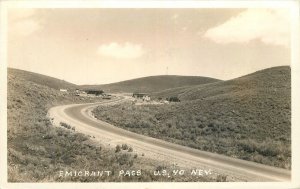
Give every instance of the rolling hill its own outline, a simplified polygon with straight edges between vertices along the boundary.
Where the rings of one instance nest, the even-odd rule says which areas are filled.
[[[90,102],[96,101],[89,98],[78,97],[73,95],[68,95],[46,85],[58,88],[65,88],[74,86],[57,79],[20,70],[8,69],[7,110],[7,160],[8,182],[61,182],[66,181],[70,182],[72,178],[62,178],[58,177],[57,170],[80,170],[85,168],[89,169],[95,167],[108,170],[112,167],[118,165],[117,158],[113,150],[107,149],[103,147],[99,143],[95,144],[88,136],[59,127],[53,126],[47,115],[48,108],[57,105]],[[84,182],[91,181],[96,181],[98,178],[84,178]],[[71,181],[83,181],[83,179],[77,177]],[[128,157],[125,162],[132,161],[133,157]],[[111,180],[115,181],[118,179],[111,176]],[[123,167],[128,170],[129,167]]]
[[[54,89],[58,89],[62,88],[67,89],[76,89],[77,87],[77,85],[52,77],[36,73],[22,70],[12,68],[8,68],[8,75],[13,75],[16,77],[22,78],[23,79],[40,85],[49,87]]]
[[[183,76],[167,75],[163,75],[161,76],[153,76],[134,79],[115,83],[102,85],[88,85],[80,86],[84,89],[100,89],[105,91],[106,92],[140,92],[149,93],[163,90],[178,87],[197,85],[215,82],[220,80],[206,77],[190,76]]]
[[[278,91],[281,89],[285,88],[287,90],[280,90],[282,92],[288,94],[283,94],[283,96],[290,96],[290,67],[286,66],[279,66],[258,71],[245,76],[230,80],[226,81],[221,81],[199,85],[179,87],[160,91],[151,93],[151,96],[155,98],[164,98],[172,96],[176,96],[183,100],[191,100],[215,98],[219,97],[220,98],[227,96],[244,95],[248,95],[261,92],[264,94],[266,92],[270,93]]]
[[[284,98],[283,101],[289,100],[290,96],[291,78],[290,71],[290,67],[286,66],[280,66],[282,67],[277,67],[261,70],[245,76],[230,80],[209,84],[191,88],[180,94],[179,97],[183,100],[190,100],[203,99],[205,98],[210,99],[231,97],[236,96],[236,97],[251,96],[263,96],[275,98]]]
[[[160,91],[167,89],[197,85],[215,82],[220,80],[215,79],[206,77],[190,76],[173,76],[169,75],[161,76],[153,76],[128,80],[120,82],[110,84],[100,85],[85,85],[79,86],[53,77],[47,76],[40,74],[22,70],[12,68],[8,68],[8,73],[16,76],[14,77],[19,77],[27,81],[29,81],[45,86],[55,89],[59,89],[63,88],[67,89],[71,89],[73,90],[77,88],[84,89],[98,89],[103,90],[106,92],[143,92],[148,93]]]
[[[181,99],[181,103],[174,103],[163,105],[149,105],[137,106],[128,104],[122,105],[116,105],[112,107],[98,107],[94,112],[97,118],[108,121],[115,125],[138,133],[203,150],[217,153],[279,167],[290,168],[291,162],[291,71],[289,66],[281,66],[263,70],[238,78],[226,81],[220,81],[201,85],[168,89],[154,94],[158,97],[167,96],[177,96]]]
[[[52,125],[52,121],[46,116],[49,108],[56,105],[93,102],[98,101],[98,98],[81,97],[60,92],[58,88],[71,88],[75,85],[57,79],[39,74],[8,68],[7,99],[7,162],[8,182],[94,182],[127,182],[131,181],[135,182],[142,181],[169,181],[168,178],[161,176],[151,177],[153,174],[152,170],[161,165],[171,167],[168,163],[164,163],[154,160],[145,159],[139,154],[122,150],[116,154],[114,147],[109,148],[94,140],[92,138],[76,131],[62,127],[57,127]],[[137,170],[142,168],[143,175],[136,177],[125,177],[121,179],[117,173],[109,177],[96,177],[92,176],[86,177],[60,177],[57,171],[64,170],[72,171],[85,170],[94,170],[95,168],[102,170],[111,170],[115,169],[126,170]],[[179,181],[200,181],[198,178],[185,176],[175,179]],[[200,180],[201,181],[216,181],[216,178],[210,177],[205,177]],[[61,122],[61,126],[69,125]]]

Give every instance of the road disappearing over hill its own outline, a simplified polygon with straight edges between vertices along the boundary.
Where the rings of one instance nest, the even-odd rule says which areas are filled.
[[[100,120],[95,119],[91,113],[92,109],[101,105],[109,105],[128,100],[129,97],[118,96],[114,99],[96,103],[66,105],[53,107],[48,112],[48,116],[53,119],[54,124],[58,126],[61,121],[67,123],[76,128],[76,131],[95,136],[95,139],[100,138],[107,138],[112,145],[127,143],[135,149],[143,150],[166,157],[173,161],[185,162],[185,164],[191,167],[199,167],[208,169],[228,175],[233,175],[238,178],[242,178],[247,181],[290,181],[291,177],[291,172],[288,170],[264,165],[252,162],[233,158],[213,153],[198,150],[153,138],[127,131]]]

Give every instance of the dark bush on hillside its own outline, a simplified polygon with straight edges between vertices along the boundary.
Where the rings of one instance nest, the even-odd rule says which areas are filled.
[[[121,149],[120,145],[117,145],[115,149],[115,151],[116,153],[121,151]]]
[[[217,175],[217,182],[226,182],[227,180],[227,175]]]
[[[71,129],[72,128],[69,124],[62,122],[60,122],[60,126],[61,126],[67,129]]]
[[[170,102],[180,102],[180,99],[177,97],[170,97],[165,100],[168,100]]]
[[[121,150],[127,150],[128,149],[128,145],[126,144],[122,144],[121,148],[123,149]]]
[[[129,147],[128,150],[128,152],[132,152],[133,151],[132,147]]]

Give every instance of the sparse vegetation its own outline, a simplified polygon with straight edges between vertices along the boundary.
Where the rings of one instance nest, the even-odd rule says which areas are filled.
[[[128,150],[128,152],[133,152],[133,148],[131,147],[129,147]]]
[[[122,144],[121,148],[123,149],[121,150],[127,150],[128,149],[128,145],[126,144]]]
[[[120,145],[117,145],[115,151],[117,153],[121,151],[121,149]]]
[[[10,75],[11,74],[12,74],[21,78],[29,82],[31,82],[42,86],[47,87],[58,90],[61,89],[70,89],[75,90],[73,89],[79,88],[74,84],[70,83],[63,80],[61,80],[51,77],[35,73],[27,71],[17,69],[9,68]],[[30,93],[27,94],[30,95]]]
[[[202,150],[223,154],[229,156],[274,166],[290,169],[291,165],[291,97],[290,67],[277,67],[257,72],[234,80],[216,82],[214,83],[191,87],[187,90],[178,96],[183,100],[179,103],[156,106],[151,105],[137,106],[127,103],[105,107],[101,106],[94,110],[94,115],[99,119],[104,120],[122,128],[138,133]]]
[[[289,169],[291,165],[291,123],[290,118],[291,114],[290,93],[290,70],[287,66],[266,70],[233,80],[190,87],[180,89],[180,93],[176,94],[176,90],[172,90],[172,96],[177,96],[182,102],[160,106],[153,106],[149,105],[137,106],[130,104],[115,105],[108,107],[99,107],[93,112],[96,117],[107,121],[120,127],[139,133],[199,149],[266,164]],[[115,170],[122,169],[137,169],[144,166],[142,177],[124,177],[122,181],[223,181],[227,181],[224,175],[217,178],[204,177],[199,178],[181,177],[176,178],[154,177],[149,168],[152,164],[142,159],[148,157],[142,152],[141,157],[134,153],[130,153],[132,148],[128,145],[120,146],[120,151],[116,154],[113,149],[108,149],[90,140],[94,138],[76,132],[74,127],[65,123],[61,123],[61,127],[53,127],[51,121],[46,116],[48,108],[56,105],[81,102],[92,102],[92,99],[67,95],[59,92],[55,87],[60,88],[59,82],[55,82],[54,89],[44,84],[42,79],[38,78],[27,79],[26,72],[8,70],[8,102],[7,106],[8,114],[8,176],[9,182],[24,182],[79,181],[83,182],[100,181],[121,181],[115,172],[113,176],[104,178],[94,177],[58,177],[58,171],[63,170],[72,171],[86,169],[90,170],[101,169]],[[33,74],[29,77],[40,77]]]
[[[104,182],[113,181],[117,182],[121,181],[125,182],[136,181],[171,181],[168,178],[154,177],[149,168],[155,162],[138,158],[137,155],[129,152],[131,148],[127,146],[127,151],[122,151],[116,154],[113,149],[105,148],[99,144],[94,142],[92,138],[80,133],[74,132],[76,128],[66,123],[60,123],[61,127],[53,127],[51,121],[46,116],[48,109],[53,106],[63,104],[83,102],[92,102],[92,99],[67,95],[61,93],[57,90],[44,85],[42,78],[34,78],[28,79],[27,72],[17,71],[8,68],[8,102],[7,106],[8,114],[8,129],[7,133],[8,137],[8,182],[94,182],[99,181]],[[77,171],[79,170],[87,170],[91,171],[104,170],[114,170],[113,175],[109,177],[59,177],[59,171]],[[116,170],[139,169],[143,166],[143,175],[139,177],[125,177],[120,180]],[[184,177],[175,179],[178,181],[183,181],[187,179],[190,181],[213,181],[213,178],[189,178]],[[39,74],[31,74],[30,77],[39,77]],[[51,80],[52,82],[57,83],[56,81]]]
[[[217,175],[217,182],[226,182],[227,180],[227,175]]]
[[[71,129],[72,128],[69,124],[62,122],[61,121],[60,126],[61,126],[67,129]]]

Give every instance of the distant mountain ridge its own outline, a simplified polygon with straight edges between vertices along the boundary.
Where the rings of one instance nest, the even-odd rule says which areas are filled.
[[[140,78],[129,80],[119,82],[110,84],[98,85],[85,85],[81,86],[81,88],[86,89],[99,89],[103,90],[107,92],[141,92],[150,93],[168,89],[187,86],[197,85],[210,83],[220,81],[220,80],[212,78],[207,77],[193,76],[188,76],[166,75],[161,75],[159,76],[152,76]]]

